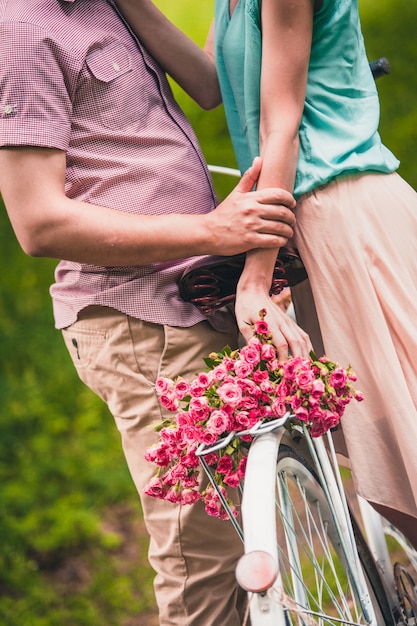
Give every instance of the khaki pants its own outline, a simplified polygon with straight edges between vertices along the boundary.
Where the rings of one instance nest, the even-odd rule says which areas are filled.
[[[226,344],[237,347],[237,335],[235,323],[230,314],[230,333],[218,333],[205,321],[190,328],[179,328],[147,323],[105,307],[88,307],[77,322],[63,331],[65,341],[81,380],[105,401],[114,417],[121,435],[123,448],[130,471],[141,499],[146,527],[150,537],[149,560],[156,573],[154,587],[160,614],[160,624],[164,626],[239,626],[244,611],[245,595],[237,587],[235,577],[235,565],[242,552],[242,545],[230,523],[207,516],[201,503],[183,507],[142,495],[142,489],[154,473],[155,467],[144,460],[144,452],[157,438],[152,426],[163,418],[163,410],[154,391],[154,382],[159,375],[174,378],[179,375],[190,378],[205,367],[202,358],[214,350],[221,350]]]

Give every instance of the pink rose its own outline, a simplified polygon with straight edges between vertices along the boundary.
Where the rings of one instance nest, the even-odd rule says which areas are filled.
[[[297,372],[301,369],[309,368],[310,363],[309,360],[305,359],[301,357],[294,357],[289,359],[282,364],[283,372],[284,372],[284,376],[290,380],[294,379]]]
[[[267,336],[269,333],[269,328],[267,323],[263,320],[257,320],[255,323],[255,332],[259,335]]]
[[[263,415],[262,407],[257,406],[249,411],[249,416],[252,423],[254,424],[261,419],[262,419]]]
[[[276,386],[275,391],[276,396],[281,398],[285,398],[291,394],[291,388],[288,382],[284,381],[282,381]]]
[[[336,389],[343,387],[345,387],[347,382],[347,375],[344,369],[340,367],[338,367],[330,374],[329,381],[330,385]]]
[[[261,350],[261,356],[262,360],[269,361],[276,359],[276,351],[275,347],[271,344],[263,344]]]
[[[229,486],[233,488],[235,488],[239,486],[240,482],[240,477],[238,471],[233,471],[235,472],[230,472],[225,475],[224,478],[224,483]]]
[[[267,362],[267,365],[268,371],[276,372],[279,370],[280,366],[279,360],[275,358],[275,359],[272,360]]]
[[[188,452],[182,456],[181,463],[188,469],[194,469],[198,467],[199,465],[199,459],[195,453],[196,449],[196,445],[194,448],[188,450]],[[184,479],[184,484],[186,481],[186,479]]]
[[[302,406],[298,407],[294,411],[295,416],[302,421],[307,422],[309,418],[309,414],[306,408]]]
[[[156,446],[148,449],[145,453],[145,460],[153,463],[161,467],[165,467],[169,464],[171,460],[171,456],[168,452],[168,445],[160,443]]]
[[[271,415],[271,409],[269,404],[266,405],[266,404],[259,407],[260,419],[264,419],[270,417]]]
[[[287,406],[285,402],[282,400],[277,398],[273,401],[272,406],[272,411],[275,416],[279,417],[283,417],[287,411]]]
[[[205,504],[205,510],[210,516],[220,517],[221,503],[216,492],[215,492],[213,487],[210,485],[205,491],[202,496],[203,501]],[[222,490],[224,495],[226,495],[224,488]]]
[[[243,479],[245,475],[247,463],[247,457],[243,457],[240,461],[238,467],[238,474],[240,479]]]
[[[259,395],[259,387],[254,381],[249,378],[242,378],[236,377],[233,382],[235,384],[242,390],[242,393],[248,394]]]
[[[179,482],[188,476],[187,469],[180,463],[178,463],[171,468],[164,474],[163,482],[168,485],[174,485]]]
[[[206,426],[207,430],[216,434],[220,435],[228,430],[230,421],[228,414],[224,411],[220,410],[214,410],[211,414],[207,422]]]
[[[323,424],[319,423],[313,423],[311,427],[311,437],[314,438],[319,437],[326,433],[327,429]]]
[[[313,381],[311,388],[311,393],[314,397],[318,397],[323,394],[324,394],[326,388],[324,383],[321,379],[317,379]]]
[[[250,344],[248,344],[242,348],[240,352],[241,360],[245,361],[253,365],[257,365],[260,361],[260,354],[258,349]]]
[[[253,347],[251,348],[255,348],[260,354],[263,345],[264,345],[260,339],[258,337],[254,336],[248,341],[247,345]]]
[[[268,379],[269,377],[268,371],[264,370],[256,370],[253,372],[252,379],[253,381],[258,384],[263,381]]]
[[[206,397],[198,397],[190,399],[189,408],[193,420],[198,421],[203,420],[207,417],[209,413],[208,400]]]
[[[175,417],[175,419],[177,426],[181,429],[194,424],[191,414],[189,411],[184,411],[180,410]]]
[[[201,498],[201,496],[199,492],[193,489],[185,489],[181,492],[180,497],[180,504],[183,505],[190,505],[195,503],[195,502]]]
[[[201,443],[205,444],[209,446],[213,445],[217,441],[218,437],[216,434],[209,431],[205,429],[205,430],[201,431],[199,439]]]
[[[172,385],[172,380],[166,377],[160,377],[156,380],[155,384],[155,388],[157,393],[159,394],[163,394],[167,393],[170,389]]]
[[[173,427],[166,427],[161,429],[160,434],[161,442],[167,445],[169,449],[174,450],[179,446],[182,442],[181,432],[177,428]]]
[[[199,384],[206,389],[211,385],[212,380],[212,376],[211,372],[207,373],[201,373],[198,375],[198,379],[197,379]]]
[[[200,433],[201,431],[199,427],[186,425],[182,427],[181,428],[182,437],[183,441],[187,444],[190,444],[199,441]]]
[[[227,371],[233,371],[234,369],[235,361],[233,358],[229,357],[224,357],[223,361],[223,365]]]
[[[199,381],[198,379],[191,381],[190,388],[190,394],[194,397],[199,397],[203,395],[206,389],[205,388]]]
[[[252,425],[249,413],[247,410],[237,411],[234,417],[234,420],[238,430],[245,430],[251,427]]]
[[[218,460],[218,453],[216,452],[212,452],[212,453],[205,455],[204,458],[208,466],[213,466],[217,464]]]
[[[181,500],[181,496],[177,489],[174,487],[170,488],[165,495],[164,499],[174,504],[179,503]]]
[[[297,384],[302,391],[309,391],[315,379],[313,372],[310,370],[305,371],[298,372],[295,378]]]
[[[227,375],[228,370],[226,368],[223,364],[221,364],[217,366],[212,370],[213,377],[213,381],[217,382],[223,380]]]
[[[252,372],[253,370],[253,366],[252,364],[245,361],[239,361],[236,361],[235,365],[234,370],[237,376],[241,378],[245,378],[249,376]]]
[[[205,510],[208,515],[211,516],[220,518],[220,512],[221,506],[220,502],[213,500],[209,500],[205,505]]]
[[[242,392],[240,388],[236,384],[230,383],[223,383],[218,389],[218,395],[220,399],[223,403],[228,404],[235,406],[241,401],[242,397]]]
[[[155,476],[144,488],[144,494],[145,494],[151,497],[159,498],[163,499],[165,496],[166,490],[163,485],[161,480]]]
[[[183,486],[188,489],[197,487],[199,484],[197,472],[192,471],[183,481]]]
[[[175,396],[180,400],[184,398],[190,391],[190,385],[188,381],[182,380],[180,380],[175,384],[174,389]]]
[[[248,411],[258,406],[258,401],[256,397],[250,395],[246,395],[242,397],[242,399],[237,406],[238,406],[239,410]]]
[[[227,455],[223,455],[219,460],[217,464],[216,471],[221,474],[225,474],[231,471],[233,466],[233,461],[231,457]]]
[[[332,412],[333,411],[325,410],[315,410],[310,414],[310,418],[312,423],[311,430],[312,437],[316,437],[320,436],[325,433],[330,429],[335,427],[339,422],[339,417]]]
[[[320,405],[320,397],[316,397],[312,395],[310,395],[307,399],[310,410],[312,408],[319,407]]]
[[[301,407],[303,403],[303,398],[297,395],[298,396],[291,396],[290,399],[290,405],[293,410],[295,410]]]
[[[172,392],[166,392],[168,393],[161,394],[159,398],[159,401],[164,408],[171,412],[175,412],[178,409],[179,405],[178,401],[174,393]]]
[[[267,394],[272,394],[274,391],[274,387],[270,380],[269,379],[261,382],[260,387],[263,392]]]

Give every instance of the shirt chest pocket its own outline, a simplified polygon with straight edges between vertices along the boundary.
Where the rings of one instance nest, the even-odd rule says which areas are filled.
[[[121,129],[131,126],[136,126],[144,117],[148,110],[146,93],[143,80],[137,67],[135,67],[129,52],[123,44],[114,42],[99,49],[92,51],[87,55],[86,62],[91,78],[91,92],[94,109],[106,127],[114,129]]]

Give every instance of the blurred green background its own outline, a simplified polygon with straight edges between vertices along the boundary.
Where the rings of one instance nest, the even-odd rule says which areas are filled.
[[[56,262],[52,260],[27,258],[20,249],[10,226],[5,209],[0,206],[0,253],[1,269],[0,292],[0,625],[5,626],[149,626],[157,623],[152,592],[152,573],[146,561],[147,540],[143,527],[138,499],[125,466],[118,435],[106,407],[79,382],[58,332],[54,330],[48,291]],[[417,49],[414,38],[417,21],[417,3],[404,0],[359,0],[369,59],[385,56],[391,61],[392,74],[377,82],[381,98],[381,134],[384,141],[401,160],[400,173],[417,189],[416,153],[417,147]],[[174,85],[177,98],[191,120],[209,163],[235,166],[221,107],[211,112],[202,111]],[[198,43],[203,44],[213,11],[213,0],[158,0],[157,4]],[[231,186],[214,179],[221,196]]]

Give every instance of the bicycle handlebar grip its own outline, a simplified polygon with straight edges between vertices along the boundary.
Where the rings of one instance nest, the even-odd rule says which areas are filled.
[[[390,63],[387,58],[383,57],[374,61],[370,62],[370,67],[374,78],[378,78],[382,76],[390,73],[391,69]]]

